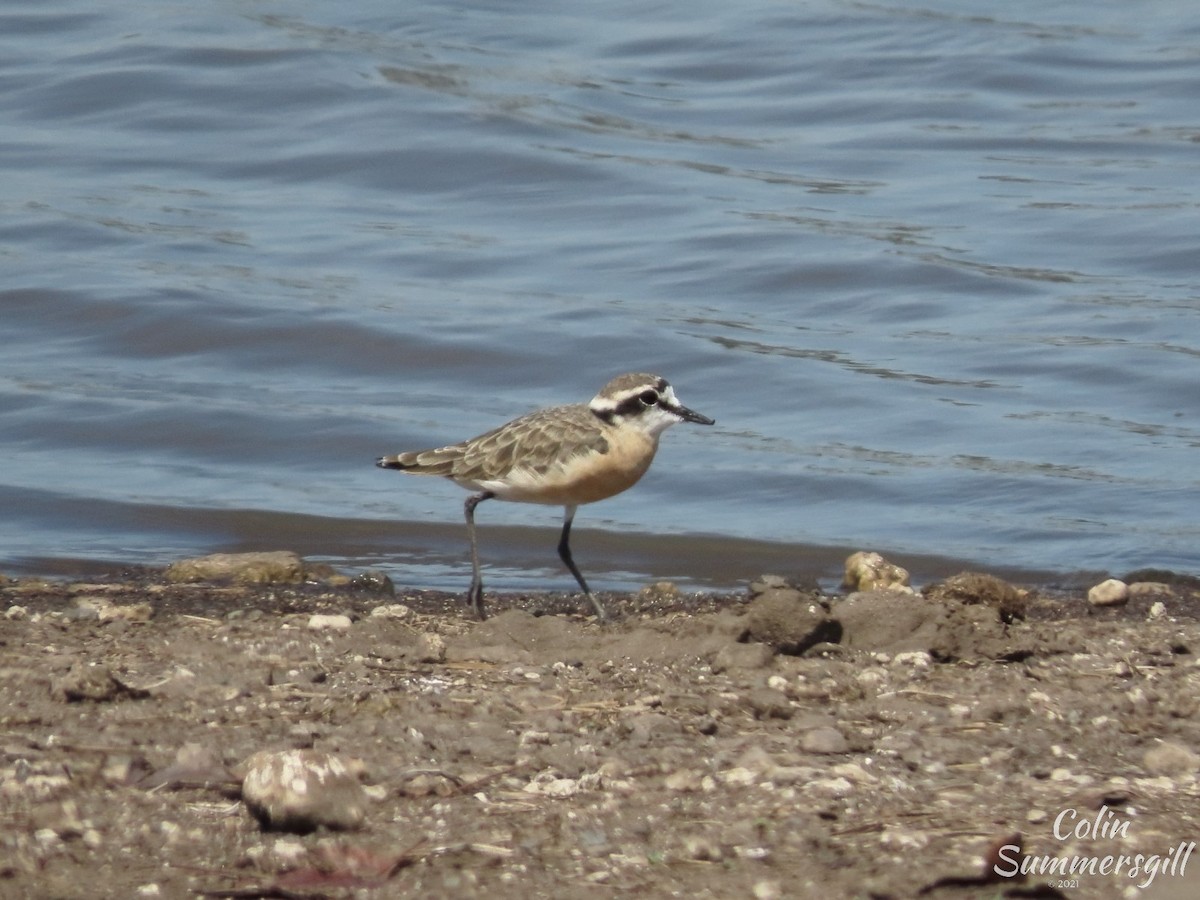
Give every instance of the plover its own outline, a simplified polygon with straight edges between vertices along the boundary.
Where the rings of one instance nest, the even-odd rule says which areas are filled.
[[[666,379],[652,374],[627,373],[610,380],[590,402],[536,410],[475,438],[444,447],[380,457],[377,466],[415,474],[443,476],[474,492],[464,503],[473,574],[467,600],[480,619],[486,618],[474,520],[474,509],[484,500],[493,499],[564,506],[564,515],[558,553],[602,621],[608,613],[592,593],[573,559],[568,541],[577,506],[609,498],[633,486],[652,464],[662,432],[679,421],[711,425],[715,420],[682,406]]]

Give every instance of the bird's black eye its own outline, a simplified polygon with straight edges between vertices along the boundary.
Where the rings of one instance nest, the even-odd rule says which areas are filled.
[[[658,393],[653,390],[646,390],[640,394],[639,399],[647,407],[657,404],[660,398]]]

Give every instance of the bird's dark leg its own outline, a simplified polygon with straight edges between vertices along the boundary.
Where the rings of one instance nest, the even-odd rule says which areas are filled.
[[[570,532],[576,506],[565,506],[563,527],[559,544],[557,549],[560,557],[569,570],[573,575],[596,612],[599,620],[604,621],[608,620],[608,615],[604,608],[591,592],[583,576],[573,561],[569,545]]]
[[[496,495],[488,490],[471,496],[466,500],[464,509],[470,546],[470,551],[472,566],[472,579],[467,598],[468,605],[472,607],[480,620],[484,620],[486,616],[483,598],[483,589],[474,522],[474,512],[477,505],[485,500],[492,498]]]

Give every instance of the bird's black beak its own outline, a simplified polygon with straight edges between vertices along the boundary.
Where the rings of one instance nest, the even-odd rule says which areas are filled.
[[[709,425],[715,424],[715,420],[692,410],[682,405],[672,408],[672,412],[679,416],[682,420],[698,424]]]

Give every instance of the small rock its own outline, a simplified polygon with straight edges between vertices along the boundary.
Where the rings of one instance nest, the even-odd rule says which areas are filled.
[[[308,629],[316,631],[327,630],[347,630],[351,628],[352,622],[349,616],[338,614],[315,614],[309,617],[307,624]]]
[[[154,614],[154,609],[149,603],[141,602],[141,603],[122,605],[115,605],[106,611],[101,611],[101,621],[123,620],[131,622],[144,623],[150,621]]]
[[[902,853],[910,853],[922,850],[928,845],[930,839],[927,833],[897,825],[886,825],[880,834],[879,839],[882,846],[891,851]]]
[[[95,702],[106,702],[122,698],[142,699],[149,695],[148,691],[132,687],[116,677],[107,666],[80,661],[73,664],[66,674],[52,682],[52,691],[55,696],[68,702],[90,701]]]
[[[855,791],[853,783],[844,777],[838,776],[831,778],[818,778],[809,781],[806,786],[807,791],[820,795],[832,797],[847,797]]]
[[[1200,766],[1200,756],[1181,744],[1165,741],[1145,752],[1143,759],[1144,768],[1152,775],[1179,776],[1195,772]]]
[[[306,578],[303,562],[297,554],[287,551],[234,554],[217,554],[178,561],[170,565],[165,572],[166,581],[176,583],[230,580],[247,584],[300,583]]]
[[[5,618],[9,620],[25,620],[28,616],[28,612],[27,608],[19,605],[12,605],[5,612]]]
[[[682,733],[682,727],[678,721],[665,714],[652,712],[647,712],[630,716],[622,723],[623,729],[627,732],[632,743],[637,744],[645,744],[656,743]]]
[[[1129,589],[1126,583],[1117,579],[1109,579],[1089,589],[1087,597],[1090,604],[1100,607],[1116,606],[1125,604],[1129,598]]]
[[[746,703],[756,719],[790,719],[794,712],[793,708],[785,694],[781,691],[768,687],[764,687],[751,691],[746,698]]]
[[[717,674],[731,669],[758,669],[770,665],[775,655],[774,649],[764,643],[740,643],[731,641],[722,645],[714,655],[711,664],[712,670]]]
[[[367,797],[365,791],[346,763],[334,755],[312,749],[300,749],[276,752],[260,751],[247,759],[242,789],[243,802],[265,830],[307,833],[321,827],[336,829],[358,828],[365,820]]]
[[[858,551],[846,559],[843,586],[852,591],[889,590],[912,594],[913,590],[909,585],[909,573],[904,569],[889,562],[878,552]]]
[[[53,831],[56,836],[63,840],[71,840],[81,837],[86,827],[80,815],[77,803],[74,799],[67,799],[60,802],[49,802],[32,807],[29,812],[30,824],[35,830],[46,829]]]
[[[834,727],[819,727],[802,733],[800,741],[801,749],[809,753],[824,754],[840,754],[848,751],[848,744],[842,733]]]
[[[904,651],[895,654],[894,658],[892,658],[891,663],[894,667],[907,667],[915,670],[928,668],[932,666],[932,657],[927,651]]]
[[[62,615],[64,620],[75,623],[90,622],[98,622],[100,617],[97,609],[91,606],[82,606],[76,605],[65,610]]]
[[[391,603],[374,607],[369,614],[372,618],[401,619],[408,618],[412,613],[411,608],[404,604],[398,603]]]
[[[670,773],[664,780],[664,785],[668,790],[680,792],[696,792],[700,790],[703,777],[703,773],[697,770],[683,769]]]
[[[951,577],[940,583],[932,585],[923,592],[928,598],[936,600],[957,600],[965,603],[985,605],[996,609],[1002,621],[1009,622],[1026,617],[1026,593],[997,577],[985,573],[965,572]]]
[[[689,836],[684,839],[684,853],[687,858],[699,861],[718,862],[724,857],[719,845],[706,836]]]
[[[721,774],[721,781],[724,781],[726,785],[731,785],[735,787],[748,787],[755,784],[763,774],[756,769],[750,769],[743,766],[735,766],[731,769],[726,769]]]
[[[676,602],[683,596],[683,592],[671,581],[659,581],[642,587],[638,592],[638,599],[645,603],[659,604]]]
[[[419,662],[428,663],[442,663],[446,660],[447,647],[445,639],[439,633],[425,632],[419,635],[416,648],[416,657]]]
[[[833,766],[830,770],[833,775],[843,777],[857,784],[874,784],[879,781],[875,776],[868,772],[856,763],[842,763]]]
[[[164,768],[143,776],[138,783],[139,787],[149,790],[164,788],[209,787],[236,786],[236,779],[225,767],[214,747],[196,742],[188,742],[178,749],[172,762]]]
[[[87,615],[86,611],[94,611],[100,622],[125,621],[143,623],[150,621],[154,613],[153,607],[145,602],[127,605],[118,605],[113,603],[107,598],[99,596],[81,596],[76,599],[76,606]]]
[[[369,570],[361,573],[349,580],[349,585],[354,589],[367,592],[385,594],[391,596],[395,596],[395,587],[389,576],[382,572],[374,570]]]
[[[768,645],[778,652],[790,655],[800,655],[818,643],[835,643],[840,639],[841,629],[838,623],[831,621],[825,608],[812,597],[790,588],[772,588],[761,593],[750,603],[745,616],[746,637],[751,641]]]
[[[271,855],[280,868],[286,871],[299,868],[307,858],[308,848],[300,841],[289,838],[282,838],[275,841],[269,849]]]
[[[560,799],[573,796],[579,792],[580,784],[578,780],[569,778],[545,777],[537,776],[523,787],[523,792],[537,794]]]

